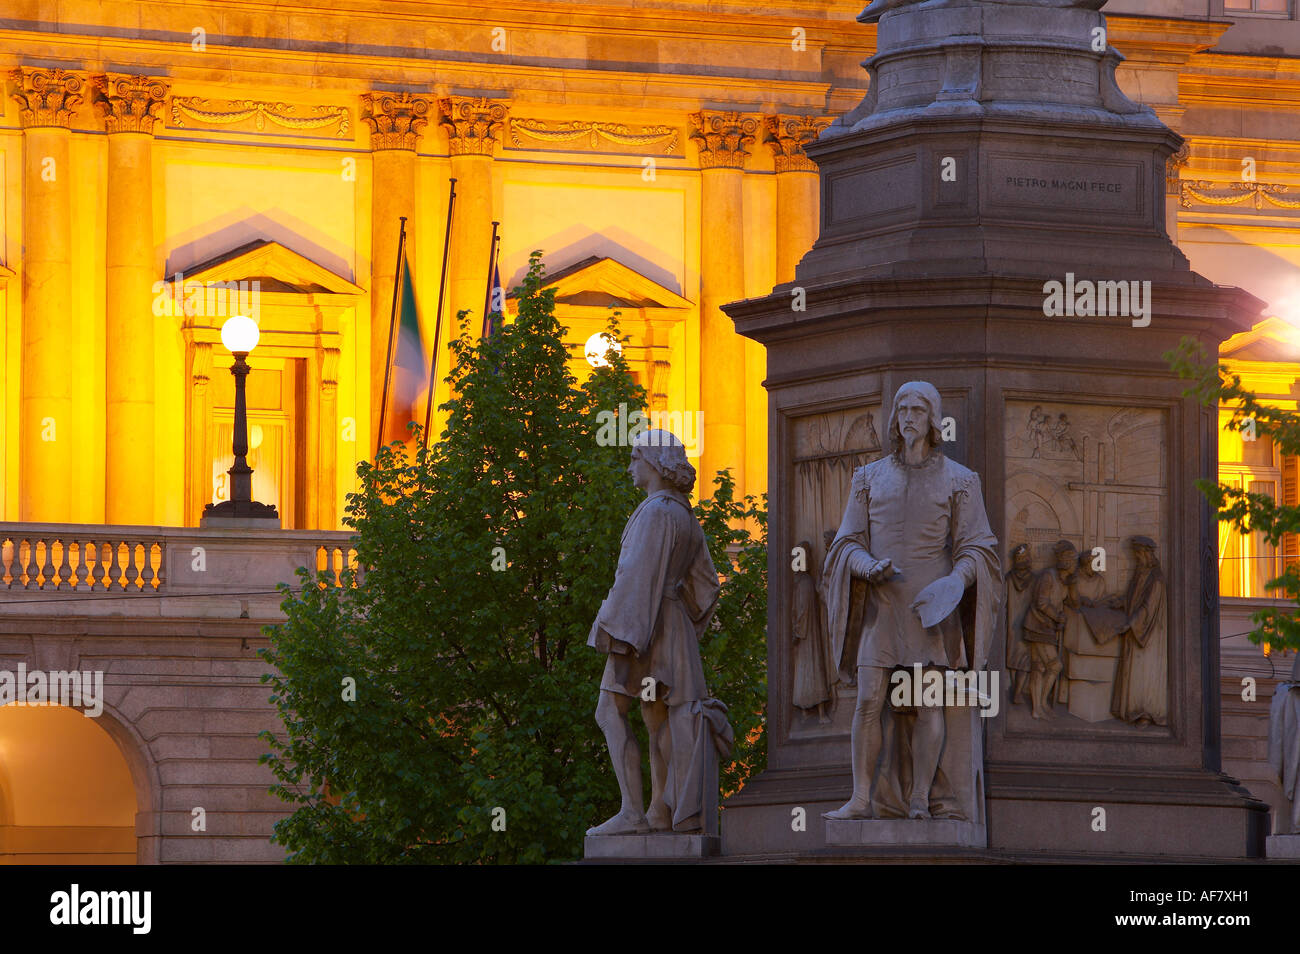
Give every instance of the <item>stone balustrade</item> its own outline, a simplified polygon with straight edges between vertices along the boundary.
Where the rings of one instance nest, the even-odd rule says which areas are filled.
[[[342,585],[342,573],[347,566],[357,567],[349,532],[275,530],[261,531],[139,526],[0,522],[0,608],[40,602],[43,613],[50,610],[52,595],[76,597],[75,604],[84,608],[87,600],[108,599],[117,604],[112,612],[133,615],[137,610],[124,610],[119,600],[193,597],[197,608],[205,596],[237,596],[278,605],[277,583],[300,584],[295,570],[303,566],[326,571],[336,585]]]

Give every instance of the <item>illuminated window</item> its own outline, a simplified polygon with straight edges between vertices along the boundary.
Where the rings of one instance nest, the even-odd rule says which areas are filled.
[[[1224,13],[1258,13],[1278,15],[1287,15],[1290,11],[1290,0],[1224,0]]]

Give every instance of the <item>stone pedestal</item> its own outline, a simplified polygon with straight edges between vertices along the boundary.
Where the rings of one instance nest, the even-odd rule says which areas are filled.
[[[987,830],[983,824],[952,819],[917,820],[913,819],[829,820],[825,820],[825,842],[828,847],[942,846],[987,847]]]
[[[791,829],[792,810],[837,807],[848,790],[851,690],[838,689],[829,725],[792,707],[791,547],[839,526],[853,469],[890,452],[884,435],[892,396],[904,381],[926,380],[938,388],[949,427],[943,453],[978,473],[1004,568],[1014,545],[1029,544],[1035,574],[1045,570],[1057,540],[1106,551],[1105,593],[1125,603],[1120,618],[1156,611],[1155,590],[1129,593],[1141,565],[1133,538],[1154,540],[1161,616],[1148,655],[1114,660],[1115,671],[1078,673],[1111,689],[1110,700],[1081,695],[1073,713],[1055,692],[1044,719],[1010,701],[1005,671],[1000,712],[986,723],[987,848],[1069,855],[1246,859],[1263,855],[1268,807],[1220,772],[1216,519],[1194,482],[1217,473],[1217,412],[1188,397],[1164,355],[1189,336],[1214,356],[1222,339],[1253,324],[1263,304],[1240,289],[1217,286],[1191,271],[1164,231],[1164,167],[1181,140],[1148,110],[1126,100],[1114,85],[1115,50],[1092,51],[1088,39],[1105,19],[1092,10],[956,0],[898,7],[881,17],[869,97],[805,149],[821,170],[822,231],[791,282],[726,308],[740,333],[766,345],[768,361],[770,510],[768,770],[723,804],[725,856],[820,851],[839,832]],[[989,659],[993,670],[1004,667],[1005,627]],[[1075,280],[1097,283],[1086,297]],[[791,308],[803,290],[806,310]]]
[[[720,838],[702,834],[687,835],[670,833],[653,833],[641,835],[586,836],[584,843],[584,858],[589,861],[615,860],[638,861],[682,861],[707,858],[720,853]]]
[[[1270,835],[1266,840],[1266,856],[1270,859],[1287,859],[1300,861],[1300,834],[1292,834],[1288,835]]]

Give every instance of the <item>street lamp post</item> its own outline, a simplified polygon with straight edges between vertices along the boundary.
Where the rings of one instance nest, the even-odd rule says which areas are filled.
[[[235,359],[230,371],[235,378],[235,409],[233,443],[234,464],[228,471],[230,478],[230,498],[218,504],[207,503],[199,526],[255,527],[280,528],[280,519],[275,506],[252,500],[251,478],[253,471],[247,462],[248,432],[245,392],[246,378],[250,371],[246,358],[256,346],[259,336],[258,326],[249,317],[233,316],[222,325],[221,336],[222,342]]]

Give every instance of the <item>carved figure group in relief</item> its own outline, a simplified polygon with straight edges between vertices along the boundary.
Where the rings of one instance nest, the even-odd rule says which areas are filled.
[[[1055,704],[1067,704],[1070,713],[1090,723],[1113,717],[1139,726],[1167,724],[1167,621],[1165,584],[1154,540],[1140,535],[1129,538],[1134,568],[1125,594],[1107,594],[1105,579],[1090,548],[1079,553],[1071,542],[1063,539],[1053,546],[1053,565],[1033,573],[1030,546],[1022,543],[1012,550],[1013,569],[1007,580],[1006,605],[1005,658],[1013,704],[1028,701],[1034,719],[1051,718]]]
[[[939,766],[947,732],[943,706],[918,706],[908,720],[911,736],[892,749],[896,758],[882,761],[884,715],[891,671],[900,666],[946,671],[984,668],[1004,590],[995,537],[991,533],[977,474],[947,458],[939,449],[942,434],[939,393],[930,383],[910,382],[898,388],[886,432],[892,453],[855,471],[843,519],[825,560],[823,585],[833,657],[842,678],[857,685],[857,700],[851,723],[853,795],[844,806],[824,816],[831,819],[961,817],[952,801],[934,797],[946,784]],[[899,752],[911,755],[900,763]]]

